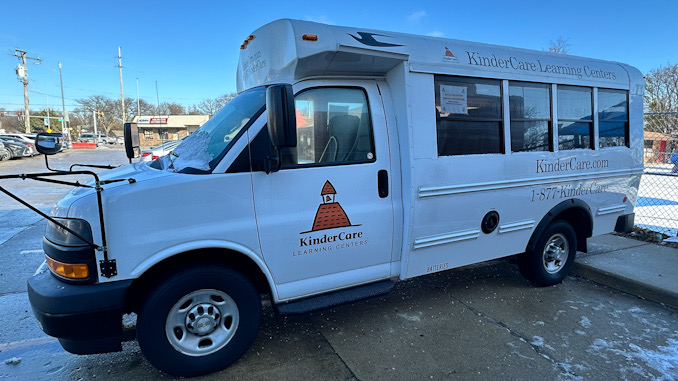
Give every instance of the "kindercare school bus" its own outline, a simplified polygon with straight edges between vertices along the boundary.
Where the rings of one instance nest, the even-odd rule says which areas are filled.
[[[262,295],[268,295],[279,313],[298,313],[387,293],[397,281],[503,257],[515,256],[522,274],[537,286],[558,284],[568,275],[577,251],[585,251],[588,237],[633,227],[633,211],[643,164],[643,77],[637,69],[620,63],[462,41],[293,20],[279,20],[258,28],[242,42],[237,73],[238,96],[169,154],[149,163],[138,162],[100,173],[88,188],[77,187],[54,207],[43,241],[49,270],[29,279],[30,303],[45,332],[58,338],[65,349],[78,355],[121,350],[123,314],[137,313],[136,336],[142,351],[154,367],[173,375],[194,376],[220,370],[242,357],[258,334]],[[128,156],[135,156],[136,126],[126,125]],[[153,216],[154,225],[139,216]]]

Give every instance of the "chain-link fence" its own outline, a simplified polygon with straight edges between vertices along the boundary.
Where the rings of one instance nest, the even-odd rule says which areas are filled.
[[[636,215],[635,222],[637,226],[666,234],[674,237],[678,235],[678,152],[678,111],[668,113],[649,113],[645,115],[644,146],[644,153],[645,171],[642,177],[635,211]]]

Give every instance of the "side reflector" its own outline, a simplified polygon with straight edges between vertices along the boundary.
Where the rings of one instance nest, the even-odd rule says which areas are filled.
[[[316,41],[318,40],[318,36],[316,35],[308,34],[304,34],[302,37],[303,40],[310,41]]]
[[[57,261],[47,256],[45,256],[48,265],[52,272],[56,274],[65,278],[72,279],[85,279],[89,277],[89,270],[86,264],[68,264]]]

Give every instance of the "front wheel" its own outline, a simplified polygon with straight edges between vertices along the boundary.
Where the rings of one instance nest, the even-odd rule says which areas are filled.
[[[562,282],[569,272],[574,262],[577,244],[575,231],[568,222],[562,220],[558,220],[548,225],[538,240],[533,250],[527,252],[520,257],[519,264],[519,268],[522,275],[530,281],[540,286],[549,286]]]
[[[261,314],[261,305],[259,295],[251,282],[240,273],[227,268],[201,266],[178,273],[159,285],[152,291],[139,313],[137,328],[137,337],[141,350],[152,365],[164,372],[177,376],[189,377],[201,375],[221,370],[239,359],[251,345],[258,332]]]

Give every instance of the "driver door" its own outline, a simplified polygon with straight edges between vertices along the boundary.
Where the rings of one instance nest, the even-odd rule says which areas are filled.
[[[341,86],[328,86],[326,82],[310,81],[302,88],[296,88],[297,147],[282,151],[282,170],[273,173],[253,172],[253,186],[258,233],[263,256],[274,278],[280,300],[287,300],[382,279],[389,278],[393,235],[393,210],[388,174],[390,170],[389,148],[383,108],[376,84],[372,81],[342,81]]]

